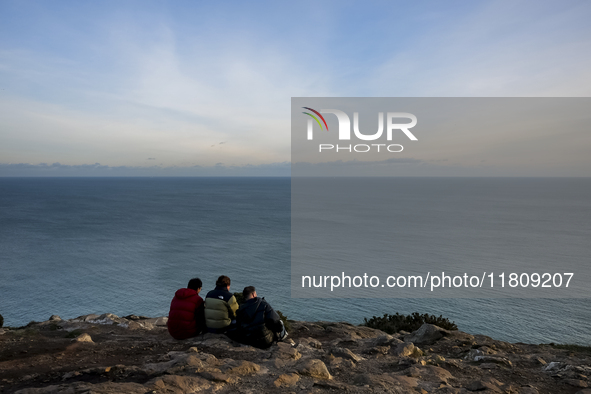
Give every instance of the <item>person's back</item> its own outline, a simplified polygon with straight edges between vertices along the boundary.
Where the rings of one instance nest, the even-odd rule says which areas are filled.
[[[225,332],[235,319],[235,314],[238,308],[238,304],[233,294],[229,292],[230,284],[230,279],[226,276],[220,276],[216,282],[216,288],[208,293],[205,299],[205,320],[208,332],[221,333]]]
[[[182,288],[176,291],[175,295],[171,303],[167,325],[170,335],[174,338],[180,340],[196,336],[203,331],[205,327],[204,308],[204,304],[203,300],[199,295],[203,284],[199,278],[195,278],[190,280],[187,288]]]
[[[266,300],[257,296],[255,288],[251,286],[244,288],[243,294],[245,301],[240,307],[237,312],[236,323],[236,330],[231,334],[231,338],[243,343],[247,344],[260,348],[267,348],[275,342],[284,338],[286,334],[283,324],[279,316]]]

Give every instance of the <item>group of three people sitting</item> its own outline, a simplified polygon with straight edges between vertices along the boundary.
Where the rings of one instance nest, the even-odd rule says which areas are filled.
[[[190,280],[187,287],[177,290],[171,304],[167,326],[171,336],[176,339],[185,339],[196,336],[203,332],[224,333],[233,340],[260,348],[267,348],[276,342],[285,338],[287,334],[283,323],[278,315],[264,298],[259,298],[253,286],[245,287],[242,293],[244,300],[243,304],[239,306],[235,296],[229,291],[231,282],[229,277],[222,275],[217,279],[215,289],[207,293],[204,301],[199,294],[202,289],[202,282],[198,277]]]

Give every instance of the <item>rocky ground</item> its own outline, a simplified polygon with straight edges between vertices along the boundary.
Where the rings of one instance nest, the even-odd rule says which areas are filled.
[[[513,344],[494,340],[489,337],[445,330],[425,323],[418,331],[390,336],[378,330],[343,323],[323,322],[291,322],[292,328],[287,340],[267,350],[261,350],[235,343],[222,335],[208,334],[182,341],[173,340],[166,331],[166,318],[120,317],[110,314],[85,316],[65,321],[56,316],[47,321],[16,329],[0,329],[0,393],[38,394],[45,393],[246,393],[289,393],[340,392],[363,393],[548,393],[591,394],[591,351],[587,348],[559,348],[548,345]]]

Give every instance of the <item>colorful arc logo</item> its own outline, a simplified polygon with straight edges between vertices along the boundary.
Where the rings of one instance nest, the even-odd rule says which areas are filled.
[[[321,118],[326,128],[328,132],[328,127],[326,122],[323,116],[317,111],[311,108],[307,107],[301,107],[303,108],[313,112]],[[321,129],[323,129],[322,125],[317,117],[307,112],[301,112],[311,117],[316,120],[316,121],[319,125]]]

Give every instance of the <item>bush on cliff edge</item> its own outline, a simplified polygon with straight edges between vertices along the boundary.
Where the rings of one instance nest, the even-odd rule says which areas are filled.
[[[361,324],[365,326],[383,331],[389,334],[393,334],[402,331],[412,332],[416,330],[425,323],[432,324],[448,330],[458,330],[456,324],[441,316],[437,317],[434,315],[424,314],[422,315],[416,312],[409,315],[402,315],[398,313],[391,315],[386,314],[382,317],[373,316],[371,319],[364,318],[364,323]]]

